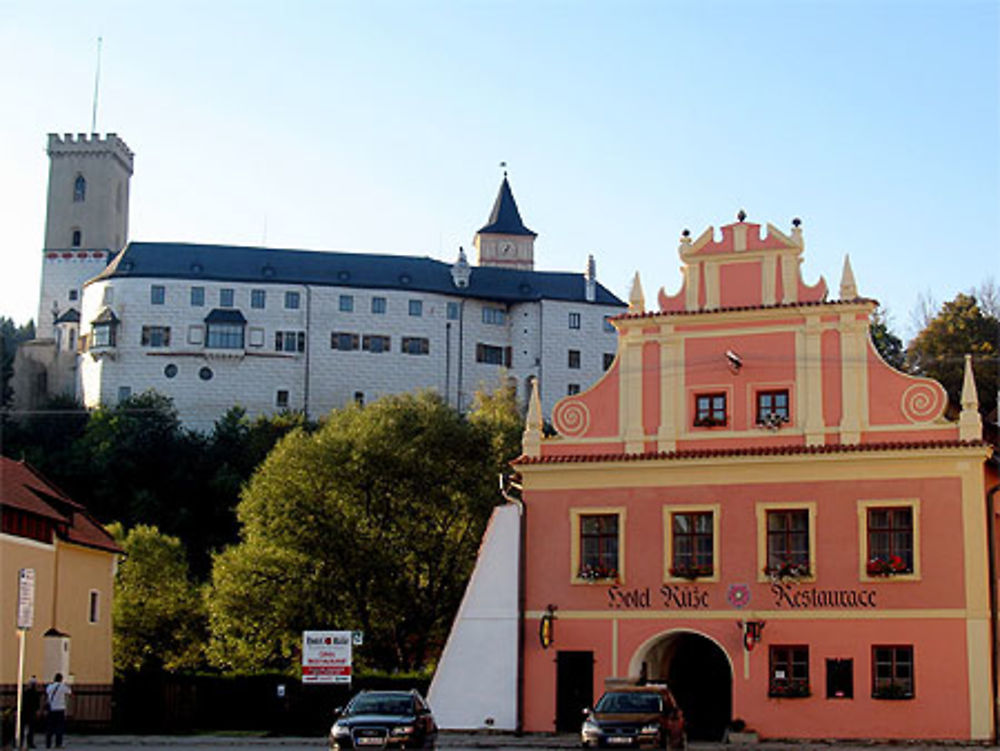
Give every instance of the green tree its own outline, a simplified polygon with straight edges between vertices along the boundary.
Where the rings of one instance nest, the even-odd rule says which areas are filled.
[[[905,351],[902,340],[889,329],[889,314],[884,308],[879,307],[873,312],[869,329],[872,341],[876,349],[884,361],[899,371],[905,369]]]
[[[1000,343],[1000,321],[982,311],[974,295],[960,293],[953,301],[944,303],[938,313],[910,343],[906,351],[906,365],[912,373],[936,378],[945,388],[953,405],[960,404],[964,373],[964,356],[971,353],[981,413],[987,414],[996,408]]]
[[[175,671],[195,669],[203,665],[203,648],[206,638],[206,621],[202,599],[197,585],[191,581],[183,545],[178,538],[162,534],[155,526],[137,525],[126,533],[122,524],[116,523],[108,526],[110,531],[125,553],[116,573],[112,616],[113,620],[113,653],[116,672],[160,670]]]
[[[215,557],[209,603],[212,638],[209,655],[215,664],[231,670],[293,669],[302,630],[313,628],[359,629],[365,631],[365,646],[357,658],[365,666],[389,670],[422,669],[435,658],[459,603],[489,514],[497,499],[495,470],[498,465],[489,431],[458,414],[434,394],[424,393],[386,397],[365,407],[354,406],[334,411],[315,433],[294,429],[276,446],[245,489],[237,513],[242,526],[240,544]]]
[[[33,320],[22,326],[16,325],[12,319],[0,316],[0,407],[9,407],[13,396],[11,385],[14,360],[17,348],[21,342],[34,339],[35,333]]]

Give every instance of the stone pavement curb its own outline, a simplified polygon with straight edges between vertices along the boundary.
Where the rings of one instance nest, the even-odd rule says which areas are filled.
[[[67,747],[107,747],[140,748],[147,746],[189,748],[277,747],[288,746],[327,749],[327,739],[322,736],[296,737],[265,737],[250,735],[74,735],[67,740]],[[812,749],[826,749],[832,751],[876,751],[883,749],[894,751],[920,751],[924,749],[997,749],[997,747],[973,743],[933,743],[906,741],[892,743],[829,741],[773,742],[764,741],[760,743],[741,745],[705,742],[696,742],[689,744],[690,751],[808,751]],[[567,749],[579,747],[579,737],[575,734],[527,734],[519,736],[510,733],[492,732],[477,733],[444,731],[439,735],[438,748],[489,749],[507,748],[544,749]]]

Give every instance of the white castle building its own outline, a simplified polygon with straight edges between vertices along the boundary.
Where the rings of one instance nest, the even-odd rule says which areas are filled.
[[[624,311],[625,304],[597,282],[592,256],[584,273],[534,271],[534,233],[524,225],[505,174],[487,224],[474,235],[478,265],[470,265],[461,249],[454,264],[423,257],[158,242],[128,242],[128,197],[134,157],[121,138],[49,135],[50,175],[37,339],[21,347],[15,366],[15,409],[28,410],[55,394],[74,395],[90,408],[151,389],[171,397],[185,425],[206,430],[229,408],[239,403],[252,415],[297,409],[314,418],[344,404],[420,388],[432,388],[461,410],[469,406],[477,388],[495,386],[501,373],[514,380],[524,400],[537,378],[546,414],[558,399],[587,387],[609,367],[616,351],[616,331],[607,319]]]

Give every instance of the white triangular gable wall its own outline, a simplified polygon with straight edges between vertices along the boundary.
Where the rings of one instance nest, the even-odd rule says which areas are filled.
[[[516,730],[517,716],[518,580],[519,543],[519,509],[514,503],[495,507],[484,536],[474,569],[429,690],[428,700],[438,724],[443,729],[481,729]]]

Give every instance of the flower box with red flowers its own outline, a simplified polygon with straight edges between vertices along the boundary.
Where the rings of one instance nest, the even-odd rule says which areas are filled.
[[[775,698],[796,698],[809,697],[811,693],[808,680],[800,679],[774,679],[770,682],[769,689],[769,696]]]
[[[887,557],[875,557],[868,561],[866,568],[867,574],[871,576],[891,576],[901,574],[912,573],[911,567],[899,555],[892,555]]]
[[[681,578],[692,580],[702,577],[712,576],[714,572],[714,568],[712,564],[678,564],[670,568],[669,572],[672,577]]]
[[[606,566],[602,564],[593,565],[591,564],[584,564],[579,570],[577,575],[579,579],[587,581],[616,581],[618,578],[618,573],[615,568]]]
[[[805,578],[811,575],[810,567],[808,563],[796,563],[787,561],[777,565],[768,566],[763,569],[764,574],[769,577],[780,580]]]

